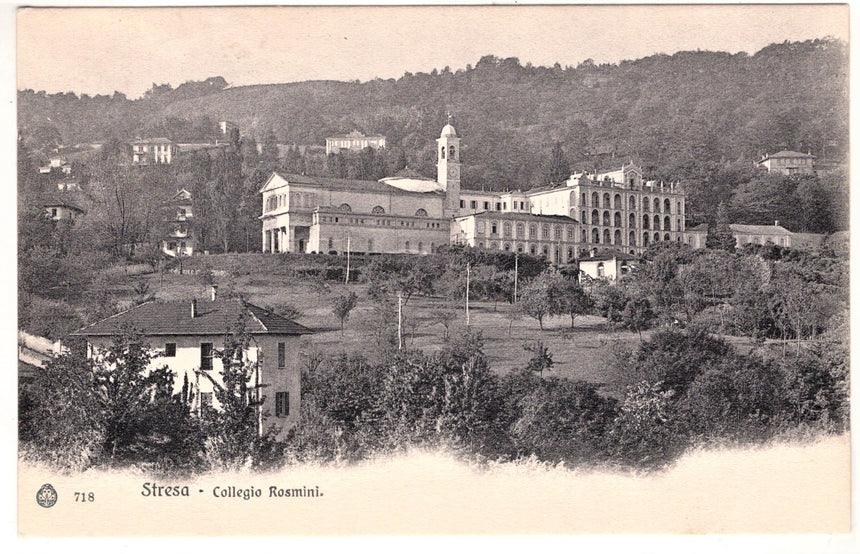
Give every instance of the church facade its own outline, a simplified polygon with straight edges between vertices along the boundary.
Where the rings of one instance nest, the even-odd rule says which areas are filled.
[[[597,174],[576,173],[564,182],[523,191],[492,192],[460,189],[460,139],[449,121],[437,140],[437,177],[435,181],[407,171],[374,182],[274,173],[263,186],[262,245],[263,252],[342,253],[431,253],[441,244],[455,243],[480,248],[504,250],[545,256],[556,264],[565,264],[587,256],[592,249],[612,250],[637,255],[654,242],[669,241],[693,244],[685,230],[685,194],[680,185],[644,181],[641,169],[632,163],[617,169]]]

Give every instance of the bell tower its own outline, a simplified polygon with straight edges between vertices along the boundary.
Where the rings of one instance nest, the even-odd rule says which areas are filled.
[[[460,205],[460,141],[451,122],[452,117],[449,111],[447,124],[443,128],[437,143],[437,182],[445,189],[446,197],[444,206],[446,215],[455,215],[459,213]]]

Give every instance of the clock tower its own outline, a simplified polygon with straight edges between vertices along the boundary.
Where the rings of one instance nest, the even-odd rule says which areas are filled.
[[[437,142],[437,181],[444,189],[446,194],[445,215],[457,215],[460,208],[460,141],[451,122],[451,114],[448,113],[448,122],[443,128]]]

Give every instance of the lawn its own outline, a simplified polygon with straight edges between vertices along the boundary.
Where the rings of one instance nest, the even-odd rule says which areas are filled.
[[[505,303],[473,302],[470,307],[470,328],[483,336],[485,352],[494,371],[502,373],[524,366],[531,355],[522,347],[526,341],[542,340],[551,352],[555,365],[551,371],[544,374],[606,384],[606,392],[612,394],[621,393],[620,376],[613,372],[612,345],[619,342],[633,346],[640,341],[637,334],[625,331],[607,332],[603,327],[604,319],[596,316],[577,317],[575,328],[570,329],[570,317],[551,317],[544,320],[544,330],[540,329],[537,321],[526,316],[516,320],[511,324],[506,315],[509,305]],[[358,283],[347,285],[331,282],[329,291],[319,291],[311,281],[292,278],[282,274],[271,274],[245,267],[247,273],[238,277],[229,277],[218,269],[218,257],[212,255],[211,262],[220,293],[238,293],[252,303],[263,306],[294,305],[305,314],[297,321],[317,332],[305,338],[303,348],[308,351],[316,350],[328,354],[341,352],[358,353],[373,357],[377,351],[374,330],[378,327],[373,305],[366,293],[367,285]],[[445,299],[414,296],[403,306],[404,328],[404,346],[430,351],[441,349],[445,343],[445,328],[440,324],[432,324],[432,313],[446,304]],[[112,288],[119,294],[126,295],[138,281],[145,280],[158,299],[167,300],[202,298],[208,296],[208,287],[198,275],[167,273],[142,276],[119,273],[111,280]],[[355,292],[359,299],[341,334],[339,320],[332,314],[332,301],[338,295],[349,291]],[[461,305],[449,331],[451,337],[464,333],[466,327],[464,310]]]

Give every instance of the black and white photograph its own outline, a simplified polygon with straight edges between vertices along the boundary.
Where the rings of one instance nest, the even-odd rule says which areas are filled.
[[[19,536],[646,535],[832,534],[831,552],[851,543],[849,240],[849,6],[845,4],[637,5],[18,7],[15,13],[17,161],[17,301],[17,422],[18,530]]]

